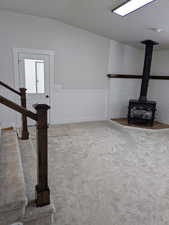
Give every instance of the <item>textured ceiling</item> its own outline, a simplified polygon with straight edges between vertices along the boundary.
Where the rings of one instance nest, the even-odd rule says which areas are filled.
[[[56,19],[64,22],[98,34],[121,42],[136,46],[141,46],[138,44],[141,40],[148,39],[152,39],[159,42],[162,48],[169,48],[169,0],[158,0],[124,17],[121,17],[115,14],[111,13],[111,9],[126,1],[124,0],[0,0],[0,9],[5,9],[28,14]],[[158,33],[148,29],[150,28],[160,28],[164,31]]]

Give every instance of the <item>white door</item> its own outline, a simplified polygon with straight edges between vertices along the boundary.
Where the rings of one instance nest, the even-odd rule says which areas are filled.
[[[19,73],[19,87],[25,87],[27,90],[27,108],[30,110],[35,112],[34,108],[32,106],[35,104],[45,104],[50,105],[50,95],[49,97],[50,89],[50,73],[49,69],[50,61],[49,63],[50,57],[47,55],[40,54],[24,53],[18,53]],[[28,125],[34,125],[35,123],[32,119],[28,119]],[[48,113],[48,122],[50,122],[49,111]]]

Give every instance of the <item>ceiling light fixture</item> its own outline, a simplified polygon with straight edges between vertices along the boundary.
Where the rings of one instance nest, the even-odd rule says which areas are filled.
[[[130,0],[126,2],[116,8],[112,10],[112,12],[117,14],[121,16],[125,16],[130,13],[137,10],[138,9],[156,0]]]

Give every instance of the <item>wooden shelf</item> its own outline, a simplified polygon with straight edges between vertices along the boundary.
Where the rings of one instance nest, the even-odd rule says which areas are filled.
[[[123,78],[128,79],[142,79],[142,75],[136,75],[122,74],[108,74],[107,77],[110,78],[118,78],[125,79]],[[169,76],[150,76],[150,79],[165,80],[169,80]]]

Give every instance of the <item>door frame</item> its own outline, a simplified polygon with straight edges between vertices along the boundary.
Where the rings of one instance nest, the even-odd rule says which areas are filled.
[[[45,55],[49,56],[49,88],[50,86],[49,94],[50,96],[49,101],[50,105],[51,105],[53,97],[53,90],[52,92],[55,82],[55,51],[49,50],[32,49],[28,48],[13,48],[13,54],[14,72],[14,85],[16,90],[20,90],[18,89],[22,87],[19,87],[19,59],[18,57],[19,53],[24,53]],[[19,119],[16,112],[16,127],[19,127]],[[51,123],[51,114],[52,106],[51,109],[49,112],[49,123]],[[20,99],[19,100],[18,98],[17,103],[20,104]]]

